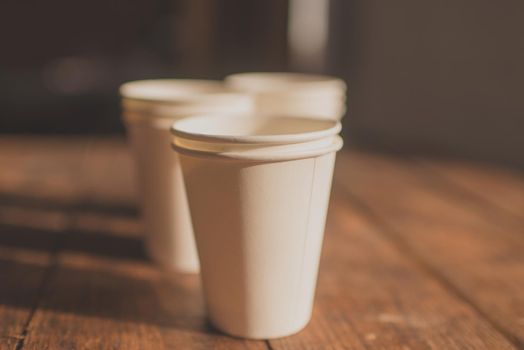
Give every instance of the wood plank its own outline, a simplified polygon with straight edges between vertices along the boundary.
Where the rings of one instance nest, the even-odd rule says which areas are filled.
[[[123,137],[108,137],[101,136],[92,139],[89,144],[86,151],[85,159],[82,165],[82,171],[83,175],[81,185],[83,189],[83,204],[87,203],[104,207],[122,207],[127,208],[132,207],[136,207],[138,198],[135,174],[135,169],[133,161],[128,145]]]
[[[467,164],[455,161],[434,160],[418,159],[421,163],[437,173],[453,185],[461,189],[480,202],[486,202],[494,204],[491,209],[506,212],[519,219],[519,224],[523,226],[524,214],[524,173],[509,169],[477,164]]]
[[[84,156],[88,141],[87,138],[28,137],[13,137],[1,136],[0,141],[0,170],[0,199],[5,199],[12,202],[21,199],[29,199],[35,203],[42,203],[46,206],[60,204],[68,205],[77,201],[82,194],[83,189],[77,185],[78,179],[82,177],[81,165],[84,161]]]
[[[45,277],[49,263],[49,253],[40,253],[29,250],[0,246],[0,337],[7,338],[3,340],[10,343],[15,339],[20,339],[23,335],[25,327],[37,302],[39,295],[39,291]],[[10,232],[2,229],[0,235],[5,235],[10,234]]]
[[[87,211],[81,211],[83,212],[74,214],[74,220],[75,234],[74,239],[69,239],[64,242],[63,249],[72,252],[76,252],[103,257],[137,260],[145,262],[147,259],[142,240],[143,230],[141,223],[136,216],[132,216],[112,213],[111,214]]]
[[[118,246],[127,239],[136,240],[135,228],[126,236],[122,218],[117,218],[118,223],[111,224],[108,216],[101,218],[91,213],[86,217],[76,213],[75,229],[64,244],[64,251],[60,253],[58,264],[50,280],[31,323],[23,349],[113,349],[118,348],[131,349],[267,349],[264,341],[251,341],[236,339],[217,333],[207,324],[201,295],[198,275],[186,275],[160,272],[140,255],[122,254]],[[79,246],[89,246],[87,250],[79,251]],[[119,228],[115,234],[110,230],[115,227]],[[91,236],[96,244],[89,242]]]
[[[26,326],[30,320],[34,309],[37,305],[41,290],[50,267],[53,251],[61,238],[66,220],[63,214],[54,210],[44,210],[34,206],[32,202],[10,204],[0,200],[0,338],[0,343],[11,345],[23,339]]]
[[[461,298],[468,302],[519,347],[524,347],[524,262],[524,237],[522,228],[486,214],[490,211],[478,210],[478,203],[471,203],[471,198],[447,192],[448,186],[442,185],[424,168],[412,162],[399,159],[352,153],[341,155],[336,179],[359,204],[368,211],[368,215],[381,224],[383,229],[405,252],[422,264]]]
[[[132,212],[106,209],[126,207],[133,198],[129,155],[122,140],[102,140],[86,154],[81,164],[76,164],[63,172],[103,168],[111,177],[64,176],[67,181],[76,180],[70,197],[54,193],[60,186],[51,186],[52,190],[37,192],[37,197],[74,203],[73,222],[69,217],[64,221],[67,225],[74,224],[74,233],[65,240],[37,310],[29,326],[23,349],[60,348],[110,349],[233,348],[266,348],[265,343],[239,340],[218,334],[206,322],[197,277],[162,273],[150,265],[140,248],[140,225]],[[449,269],[454,263],[446,265],[425,262],[410,244],[400,245],[403,250],[399,253],[397,238],[402,237],[381,221],[377,224],[364,208],[350,203],[337,189],[330,217],[314,318],[310,326],[299,335],[270,342],[273,348],[373,348],[406,346],[412,348],[513,348],[488,322],[481,318],[469,301],[449,292],[434,273],[437,268]],[[398,209],[395,202],[389,199],[379,206],[388,216],[396,215],[416,223],[404,226],[425,232],[424,227],[437,221],[439,230],[473,228],[459,242],[469,250],[471,234],[484,225],[468,200],[452,207],[447,220],[437,218],[433,211],[448,208],[442,203],[440,190],[428,190],[426,182],[413,175],[420,184],[407,194],[414,200]],[[495,249],[500,259],[499,266],[516,268],[521,260],[509,265],[499,249],[506,248],[507,241],[515,242],[514,251],[519,249],[520,239],[504,228],[502,246]],[[363,171],[355,169],[364,188],[358,194],[371,192],[373,199],[382,200],[374,181],[364,180],[368,167]],[[9,222],[10,226],[23,225],[24,217],[37,217],[41,207],[24,208],[26,213]],[[475,277],[464,285],[471,287],[473,282],[484,282],[485,262],[481,262],[482,268],[477,275],[472,266],[466,271]],[[393,185],[403,184],[405,170],[396,169]],[[422,209],[414,205],[421,194],[416,191],[422,192],[422,199],[432,199]],[[345,189],[353,187],[353,178],[349,183],[338,169],[337,178],[343,180]],[[0,345],[13,339],[10,331],[0,335]],[[50,247],[43,243],[32,247],[31,254],[38,250],[44,252]],[[476,259],[485,257],[477,254],[467,254],[466,262],[476,263]],[[449,247],[448,237],[441,238],[440,252]],[[364,157],[374,171],[383,169],[383,165],[377,166]],[[88,208],[77,206],[79,198],[88,201]],[[22,264],[21,268],[35,269],[31,259],[28,264]],[[8,239],[7,251],[14,246],[13,239]],[[96,183],[105,181],[102,191]],[[518,276],[518,271],[510,271],[510,276]],[[480,244],[474,248],[484,253]],[[35,177],[32,183],[43,184]],[[118,182],[114,190],[109,184]],[[437,237],[428,243],[438,243]],[[63,159],[70,159],[75,151]]]
[[[17,343],[18,343],[20,339],[17,337],[4,336],[0,336],[0,349],[16,349]]]
[[[0,201],[12,203],[30,203],[46,208],[54,207],[63,209],[81,203],[84,207],[88,204],[105,210],[122,209],[129,211],[131,207],[135,212],[137,197],[132,159],[124,138],[111,136],[70,138],[62,137],[10,137],[2,136],[0,140],[0,169]],[[113,174],[122,174],[122,178],[112,178]]]
[[[379,227],[375,226],[358,207],[353,206],[340,188],[335,188],[329,216],[318,284],[315,309],[311,323],[303,332],[291,337],[269,341],[274,349],[471,349],[512,349],[512,345],[476,313],[474,309],[451,294],[421,267],[417,265],[383,237]]]

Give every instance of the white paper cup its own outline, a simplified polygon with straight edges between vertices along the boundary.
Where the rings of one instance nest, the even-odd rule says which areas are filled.
[[[256,112],[264,114],[275,114],[291,116],[300,116],[340,120],[346,112],[346,84],[340,79],[328,76],[296,73],[240,73],[226,77],[225,81],[228,86],[234,90],[252,94],[255,98]]]
[[[198,272],[199,266],[194,240],[192,225],[183,180],[177,155],[170,148],[171,136],[168,129],[174,121],[197,113],[244,113],[252,109],[252,102],[250,97],[228,92],[219,82],[198,80],[147,80],[127,83],[121,86],[120,91],[122,97],[123,117],[135,160],[141,197],[141,207],[145,230],[145,245],[149,256],[161,267],[182,272]]]
[[[179,153],[188,196],[199,254],[204,293],[210,320],[218,329],[235,336],[257,339],[278,338],[298,332],[308,323],[311,315],[336,151],[342,146],[342,139],[337,134],[340,129],[340,122],[289,117],[268,119],[223,116],[225,117],[193,117],[174,123],[172,130],[174,135],[173,148]]]
[[[240,73],[231,75],[226,78],[226,82],[231,86],[235,88],[239,88],[245,91],[259,92],[276,91],[288,91],[291,86],[297,89],[301,92],[306,91],[315,93],[319,91],[331,91],[338,93],[346,90],[346,85],[343,80],[334,77],[322,75],[295,73],[256,72],[250,73]]]

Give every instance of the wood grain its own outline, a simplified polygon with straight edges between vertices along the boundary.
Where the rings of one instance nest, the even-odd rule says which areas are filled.
[[[294,336],[270,342],[274,349],[495,349],[512,349],[512,345],[485,321],[468,305],[451,294],[422,268],[398,251],[395,246],[383,238],[379,228],[372,224],[358,208],[352,205],[339,189],[335,188],[331,205],[319,278],[315,312],[310,325],[302,332]]]
[[[455,186],[455,189],[472,196],[472,200],[486,204],[490,207],[492,211],[503,212],[499,214],[502,215],[508,213],[519,219],[519,225],[524,225],[524,173],[513,170],[501,168],[496,168],[485,165],[475,164],[467,164],[454,161],[418,159],[418,161],[441,176]]]
[[[137,200],[137,190],[134,165],[124,138],[117,138],[97,137],[91,139],[86,149],[84,162],[82,164],[82,174],[81,183],[76,183],[83,188],[83,203],[104,208],[108,207],[121,208],[135,207]]]
[[[267,349],[264,342],[235,339],[218,333],[207,324],[197,275],[186,275],[163,272],[152,266],[143,253],[140,238],[136,234],[140,226],[137,219],[126,218],[117,217],[113,220],[106,215],[79,212],[74,213],[72,232],[65,241],[56,266],[44,292],[38,309],[33,317],[24,345],[24,349],[184,349]]]
[[[1,349],[13,349],[22,342],[26,334],[28,325],[41,297],[42,288],[48,275],[52,258],[52,250],[61,235],[60,231],[44,230],[39,230],[11,225],[2,224],[0,226],[0,344],[5,344]],[[33,220],[30,224],[37,225],[37,221]]]
[[[16,248],[0,246],[0,337],[6,342],[10,344],[13,340],[22,338],[27,324],[39,297],[39,290],[44,280],[49,262],[49,254],[45,253],[35,253],[29,250],[16,249]],[[0,235],[6,234],[6,231],[2,230]]]
[[[20,338],[18,337],[4,336],[0,336],[0,349],[16,349],[17,344],[20,340]]]
[[[198,277],[159,271],[147,260],[142,247],[142,228],[137,214],[132,163],[123,138],[60,139],[0,138],[0,319],[0,349],[267,349],[502,349],[523,348],[524,235],[518,222],[520,200],[511,189],[518,193],[520,180],[512,175],[497,184],[499,171],[458,164],[452,165],[415,162],[363,153],[341,154],[338,161],[313,318],[309,326],[297,335],[267,342],[241,340],[218,333],[207,323]],[[484,196],[479,192],[484,187],[491,189]]]
[[[471,203],[471,199],[448,192],[425,169],[411,162],[398,159],[353,153],[341,156],[340,169],[335,178],[367,213],[370,219],[380,224],[383,232],[395,242],[400,249],[424,266],[453,293],[471,305],[518,346],[524,347],[524,292],[524,239],[522,227],[518,227],[495,216],[486,215],[490,211],[478,209],[479,203]]]
[[[41,306],[33,318],[24,349],[40,349],[44,348],[59,349],[147,349],[163,349],[186,348],[196,349],[217,348],[242,348],[265,349],[265,343],[233,339],[215,332],[206,325],[197,276],[169,276],[160,273],[155,269],[141,263],[112,259],[93,258],[76,253],[72,255],[63,252],[60,258],[60,264],[52,278],[42,300]]]
[[[46,207],[61,205],[70,205],[78,201],[84,191],[82,187],[78,185],[82,176],[82,166],[84,162],[85,154],[89,140],[85,138],[20,137],[4,137],[0,137],[0,199],[6,199],[12,202],[27,199],[31,200],[34,205],[41,204]]]
[[[31,203],[33,205],[39,205],[48,209],[52,207],[66,210],[78,204],[95,206],[101,209],[111,210],[113,208],[124,210],[136,207],[136,190],[133,164],[123,137],[92,137],[70,138],[30,137],[0,137],[0,165],[2,170],[0,174],[0,201]],[[120,176],[119,180],[107,177]]]

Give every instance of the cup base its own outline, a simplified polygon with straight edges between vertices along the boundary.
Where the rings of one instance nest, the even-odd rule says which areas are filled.
[[[245,331],[237,330],[230,328],[226,326],[223,327],[216,322],[215,322],[209,317],[209,321],[212,325],[215,328],[219,331],[230,336],[243,339],[260,340],[273,339],[277,339],[286,337],[291,336],[300,332],[307,326],[311,318],[310,314],[305,320],[292,327],[273,332],[255,331]]]
[[[150,260],[153,264],[162,270],[166,271],[187,274],[198,274],[200,271],[198,264],[183,264],[167,257],[157,253],[146,244],[145,245],[146,255]]]

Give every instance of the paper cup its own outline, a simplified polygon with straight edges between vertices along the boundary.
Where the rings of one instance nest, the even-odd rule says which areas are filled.
[[[235,336],[257,339],[278,338],[298,332],[308,323],[311,315],[336,151],[343,145],[339,135],[340,123],[335,121],[294,118],[243,118],[227,117],[193,117],[175,123],[172,129],[174,135],[173,148],[179,153],[188,196],[199,254],[204,293],[210,320],[218,329]]]
[[[161,267],[182,272],[198,272],[199,266],[194,240],[192,225],[183,180],[177,155],[170,148],[171,136],[168,129],[174,121],[198,113],[244,113],[252,109],[252,102],[249,97],[227,92],[219,82],[196,80],[148,80],[126,83],[119,89],[122,97],[123,116],[136,165],[141,199],[140,203],[145,230],[145,245],[149,256]]]
[[[296,73],[241,73],[228,76],[225,80],[226,84],[234,90],[252,94],[255,99],[255,108],[257,112],[265,114],[277,114],[291,116],[300,116],[340,120],[346,112],[346,84],[340,79],[328,76]]]
[[[334,77],[322,75],[294,73],[254,72],[252,73],[240,73],[231,75],[226,78],[226,83],[232,87],[241,89],[245,91],[257,92],[278,91],[288,91],[291,86],[297,91],[297,89],[301,92],[305,91],[309,92],[330,91],[337,93],[346,90],[346,85],[343,80]]]

